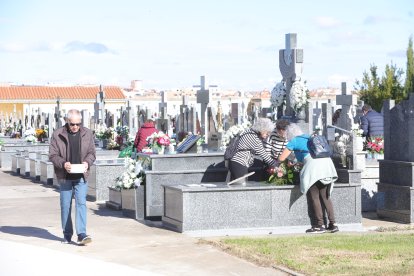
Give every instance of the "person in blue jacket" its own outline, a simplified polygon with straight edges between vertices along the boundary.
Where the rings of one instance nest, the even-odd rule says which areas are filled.
[[[279,163],[285,161],[292,152],[295,154],[297,161],[303,163],[303,167],[300,173],[300,191],[304,194],[306,194],[308,206],[308,212],[311,222],[311,228],[305,231],[307,233],[320,233],[329,232],[333,233],[339,231],[338,227],[335,224],[335,218],[333,204],[331,200],[331,194],[333,189],[334,183],[338,178],[335,167],[330,157],[313,159],[309,152],[308,143],[310,136],[304,133],[297,124],[291,123],[286,129],[286,137],[288,142],[283,152],[278,158]],[[329,224],[324,226],[323,209],[326,208]]]
[[[373,110],[371,106],[367,104],[365,104],[362,108],[363,115],[361,118],[361,127],[363,131],[363,136],[368,138],[367,139],[367,140],[372,137],[374,137],[383,136],[384,132],[384,123],[383,116],[379,113],[374,110]]]

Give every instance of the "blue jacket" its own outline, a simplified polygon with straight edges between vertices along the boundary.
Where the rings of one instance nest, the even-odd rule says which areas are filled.
[[[369,110],[367,114],[361,117],[361,127],[363,130],[363,136],[369,137],[382,136],[384,135],[384,129],[383,116],[379,113],[373,110]]]

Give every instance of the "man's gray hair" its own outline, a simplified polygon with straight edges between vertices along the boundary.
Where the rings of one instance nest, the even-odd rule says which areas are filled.
[[[251,128],[255,131],[260,133],[267,132],[269,133],[273,131],[275,127],[274,123],[269,119],[267,118],[258,118]]]
[[[303,134],[303,132],[301,128],[295,123],[292,123],[288,125],[286,129],[286,137],[288,141],[292,140],[295,137]]]
[[[81,119],[82,119],[82,115],[80,111],[76,109],[72,109],[68,111],[67,115],[67,119],[70,120],[75,117],[77,117]]]

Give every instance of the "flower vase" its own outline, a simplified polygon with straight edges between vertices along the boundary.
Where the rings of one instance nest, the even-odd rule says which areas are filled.
[[[378,153],[377,156],[377,160],[383,160],[384,158],[384,154]]]
[[[305,122],[306,118],[306,113],[305,109],[302,108],[302,109],[296,111],[296,118],[298,123]]]
[[[356,152],[358,152],[363,151],[364,143],[364,137],[358,136],[356,136],[355,146],[356,148],[355,147]]]
[[[341,163],[343,167],[347,167],[346,160],[347,160],[347,156],[343,154],[341,156]]]
[[[102,149],[107,149],[108,139],[103,139],[102,142]]]
[[[158,154],[162,155],[162,153],[163,155],[165,151],[165,147],[163,144],[158,150]]]

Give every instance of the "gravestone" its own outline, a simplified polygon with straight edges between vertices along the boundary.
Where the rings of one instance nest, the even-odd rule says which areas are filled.
[[[217,125],[216,114],[212,107],[208,107],[207,111],[208,115],[208,132],[209,136],[207,137],[206,138],[206,142],[208,145],[208,150],[211,151],[217,151],[221,145],[222,144],[218,141],[221,140],[221,136],[217,129]]]
[[[82,125],[87,128],[90,128],[89,121],[90,123],[89,113],[87,109],[85,109],[81,111],[82,119]]]
[[[379,174],[377,210],[378,216],[406,223],[414,223],[414,141],[412,138],[414,134],[414,93],[411,93],[408,100],[405,100],[394,106],[394,102],[391,100],[384,101],[383,111],[384,113],[384,134],[385,156],[384,160],[379,160]]]
[[[157,120],[157,129],[165,133],[168,133],[170,123],[167,114],[167,103],[165,100],[165,92],[163,91],[161,91],[161,101],[159,104],[159,112],[160,116]]]
[[[232,103],[231,106],[231,116],[233,120],[233,124],[235,125],[244,123],[243,122],[243,112],[242,103]]]

